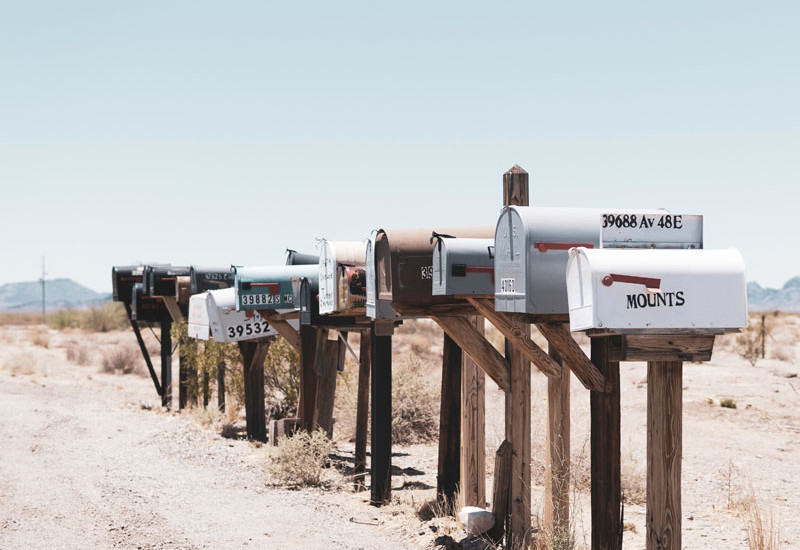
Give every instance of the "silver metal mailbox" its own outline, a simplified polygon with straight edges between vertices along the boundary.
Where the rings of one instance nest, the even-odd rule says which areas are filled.
[[[434,243],[433,260],[433,295],[494,295],[494,239],[454,238],[438,236]]]
[[[235,267],[236,310],[296,309],[295,295],[293,289],[293,282],[303,278],[318,279],[319,271],[318,263],[313,264],[258,267]]]
[[[330,314],[365,315],[366,290],[365,264],[366,250],[366,241],[333,241],[323,240],[319,260],[319,313],[323,315]]]
[[[626,250],[577,248],[570,251],[566,277],[568,292],[571,331],[598,329],[613,332],[642,332],[661,333],[675,330],[712,331],[741,328],[747,326],[746,278],[744,261],[738,250]]]
[[[693,223],[674,227],[675,215],[662,210],[591,209],[511,206],[504,208],[497,223],[495,235],[495,307],[497,311],[533,314],[568,314],[568,308],[565,275],[569,249],[574,247],[599,248],[605,236],[608,246],[631,248],[702,248],[702,224]],[[697,220],[698,216],[685,216]]]
[[[194,338],[206,340],[210,339],[219,342],[230,342],[243,341],[273,336],[277,334],[257,312],[249,311],[235,311],[235,290],[231,288],[214,290],[195,295],[190,298],[188,321],[188,335]]]

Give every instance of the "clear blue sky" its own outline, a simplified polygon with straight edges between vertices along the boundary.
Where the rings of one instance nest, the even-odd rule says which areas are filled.
[[[800,272],[800,108],[799,2],[453,2],[191,2],[0,2],[0,283],[37,279],[43,254],[51,277],[69,277],[98,290],[110,290],[110,265],[141,261],[212,264],[264,264],[282,261],[284,247],[313,249],[316,237],[363,239],[374,227],[495,223],[501,204],[501,173],[517,162],[531,173],[532,202],[541,206],[664,207],[679,213],[704,213],[706,248],[739,247],[748,262],[749,278],[774,287]]]

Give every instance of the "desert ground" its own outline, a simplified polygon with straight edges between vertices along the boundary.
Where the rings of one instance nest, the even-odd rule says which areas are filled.
[[[354,492],[345,471],[353,451],[355,364],[349,361],[337,388],[335,449],[321,487],[290,487],[275,477],[269,465],[277,449],[230,435],[230,425],[242,425],[242,415],[230,409],[227,415],[200,407],[179,413],[160,409],[151,381],[141,367],[133,374],[104,373],[103,359],[116,348],[136,346],[132,331],[97,333],[73,329],[57,331],[40,326],[6,324],[0,332],[0,548],[218,548],[241,547],[278,549],[347,548],[431,548],[449,539],[465,538],[453,517],[431,517],[418,513],[435,495],[437,446],[430,440],[411,445],[394,445],[393,503],[378,509],[368,504],[368,492]],[[712,362],[684,365],[683,547],[690,549],[748,549],[747,535],[757,513],[765,530],[778,532],[782,549],[800,548],[800,470],[800,316],[769,317],[766,358],[753,365],[742,356],[743,344],[733,336],[719,337]],[[623,484],[626,495],[624,549],[644,549],[645,516],[646,366],[642,362],[621,364]],[[590,547],[588,410],[588,392],[572,378],[572,526],[576,548]],[[428,321],[416,321],[399,328],[394,343],[395,363],[419,378],[429,397],[438,394],[442,333]],[[535,525],[542,507],[546,378],[533,373],[533,509]],[[493,455],[503,435],[503,397],[488,378],[486,396],[487,489],[490,496]]]

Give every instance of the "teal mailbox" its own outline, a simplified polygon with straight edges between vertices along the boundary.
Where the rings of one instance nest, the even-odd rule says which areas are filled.
[[[318,263],[306,265],[290,265],[259,267],[235,267],[235,276],[236,310],[296,309],[298,307],[293,290],[293,282],[298,286],[301,279],[306,278],[317,281],[319,274],[319,268]]]

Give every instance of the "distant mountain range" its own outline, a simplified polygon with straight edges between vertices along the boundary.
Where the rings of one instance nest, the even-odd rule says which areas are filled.
[[[88,288],[68,278],[45,280],[45,294],[47,310],[74,308],[78,309],[98,305],[111,298],[111,294],[102,294]],[[42,290],[40,280],[31,282],[9,283],[0,286],[0,311],[41,311]]]
[[[753,281],[747,284],[748,303],[750,311],[779,311],[800,313],[800,277],[794,277],[785,283],[781,289],[765,288]],[[48,310],[90,307],[111,299],[111,295],[99,293],[67,278],[61,278],[46,281],[46,306]],[[37,311],[41,309],[41,284],[38,280],[33,282],[8,283],[0,286],[0,311]]]
[[[770,311],[779,310],[785,312],[800,312],[800,277],[794,277],[785,283],[781,289],[775,289],[765,288],[754,282],[748,283],[747,287],[748,303],[750,311]]]

